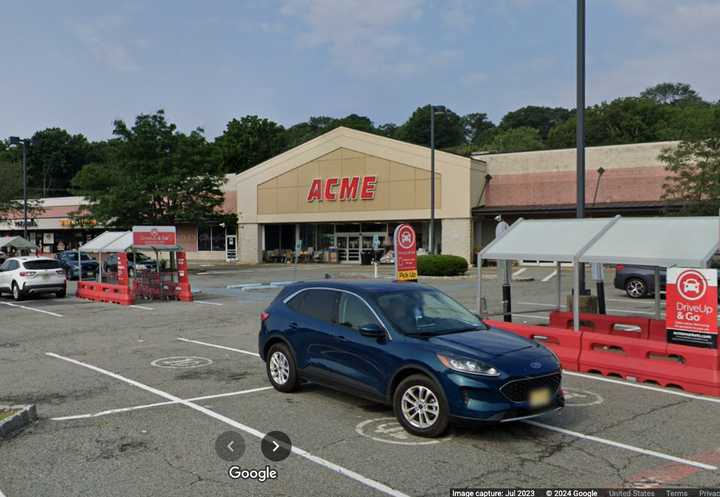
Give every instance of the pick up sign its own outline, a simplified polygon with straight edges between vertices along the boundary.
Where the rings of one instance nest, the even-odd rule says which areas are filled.
[[[668,268],[666,290],[666,326],[668,342],[710,348],[717,348],[717,338],[718,334],[717,317],[718,294],[717,281],[717,269]]]

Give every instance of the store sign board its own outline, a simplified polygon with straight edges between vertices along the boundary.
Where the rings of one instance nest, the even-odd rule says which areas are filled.
[[[173,226],[134,226],[132,229],[134,246],[151,246],[155,247],[168,246],[173,246],[177,245],[176,228]]]
[[[362,176],[318,178],[312,180],[307,196],[307,201],[311,203],[317,201],[319,202],[328,201],[370,200],[374,199],[377,183],[377,176],[373,175]]]
[[[701,347],[717,348],[717,339],[718,335],[717,316],[718,291],[717,286],[717,269],[668,268],[667,273],[666,296],[666,326],[668,342]]]
[[[395,265],[395,279],[398,281],[416,281],[418,276],[417,269],[416,240],[416,233],[410,224],[401,224],[395,228],[393,239],[394,241]]]

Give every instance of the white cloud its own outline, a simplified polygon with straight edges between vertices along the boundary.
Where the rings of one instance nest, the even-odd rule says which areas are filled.
[[[654,48],[644,56],[620,59],[619,63],[600,79],[591,78],[603,99],[612,98],[618,95],[637,94],[648,86],[665,81],[678,81],[690,83],[704,98],[717,99],[720,95],[717,90],[720,82],[720,65],[717,61],[717,47],[720,42],[720,2],[705,0],[613,0],[614,4],[636,24],[638,38]]]
[[[300,21],[301,28],[298,42],[303,46],[315,48],[324,47],[328,49],[332,63],[354,76],[375,77],[379,75],[403,77],[412,77],[456,60],[461,56],[454,50],[423,48],[420,37],[423,32],[413,32],[416,23],[423,15],[424,2],[420,0],[394,0],[389,2],[384,0],[286,0],[281,9],[281,14]]]
[[[120,16],[105,16],[91,20],[67,22],[70,31],[93,55],[100,62],[114,69],[125,72],[138,71],[139,67],[129,47],[129,45],[140,46],[147,42],[138,39],[135,43],[120,41],[112,38],[114,34],[116,38],[127,36],[125,29],[127,22],[125,18]]]

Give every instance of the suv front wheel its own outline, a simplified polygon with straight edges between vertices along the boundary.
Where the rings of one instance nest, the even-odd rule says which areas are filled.
[[[426,437],[439,437],[446,431],[449,423],[449,410],[447,400],[441,387],[429,378],[423,375],[412,375],[402,381],[396,389],[393,398],[393,406],[396,417],[405,430],[415,435]]]

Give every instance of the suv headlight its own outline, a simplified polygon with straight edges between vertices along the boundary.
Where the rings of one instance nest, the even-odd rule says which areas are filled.
[[[495,377],[502,373],[494,367],[474,359],[460,358],[446,356],[438,353],[436,355],[440,362],[446,367],[453,370],[466,373]]]

